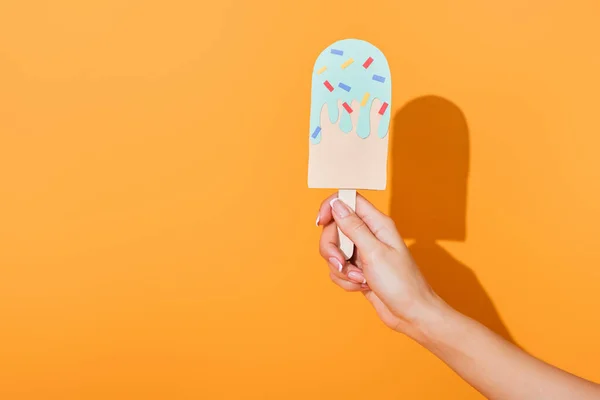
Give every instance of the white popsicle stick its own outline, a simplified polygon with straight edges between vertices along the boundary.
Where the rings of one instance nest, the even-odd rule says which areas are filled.
[[[354,243],[338,229],[340,248],[346,259],[347,260],[351,258],[353,254],[354,247]],[[338,193],[338,198],[346,204],[353,210],[355,210],[356,204],[356,190],[340,189]]]

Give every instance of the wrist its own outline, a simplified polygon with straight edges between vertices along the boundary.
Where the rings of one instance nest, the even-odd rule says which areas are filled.
[[[414,340],[421,344],[425,344],[429,342],[435,341],[436,333],[439,329],[445,325],[455,310],[446,303],[436,294],[433,292],[431,298],[421,304],[418,315],[411,323],[411,327],[407,334]]]

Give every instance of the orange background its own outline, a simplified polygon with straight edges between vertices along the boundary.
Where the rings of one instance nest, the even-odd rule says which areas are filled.
[[[383,210],[405,216],[429,215],[421,202],[402,203],[403,198],[436,192],[436,170],[468,174],[447,187],[455,202],[430,204],[441,217],[407,222],[428,239],[413,250],[440,292],[537,356],[590,379],[600,381],[600,295],[600,120],[598,116],[600,5],[596,0],[483,2],[479,1],[244,1],[21,1],[0,3],[0,397],[7,399],[214,399],[345,398],[471,399],[480,396],[433,356],[406,338],[385,329],[360,295],[344,293],[332,285],[317,251],[319,230],[313,226],[319,202],[332,191],[308,190],[306,177],[311,67],[319,52],[332,41],[348,37],[364,38],[381,48],[388,57],[394,81],[390,188],[367,196]],[[447,150],[422,148],[406,156],[431,162],[416,169],[402,164],[402,137],[421,130],[437,138],[454,137]]]

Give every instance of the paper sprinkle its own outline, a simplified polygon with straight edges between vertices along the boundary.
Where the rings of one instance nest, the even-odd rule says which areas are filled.
[[[327,68],[328,67],[324,66],[318,70],[317,73],[318,75],[319,73],[319,75],[323,73]]]
[[[324,82],[324,86],[331,92],[335,89],[334,88],[326,79]]]
[[[366,105],[368,100],[370,96],[370,95],[367,91],[363,97],[362,101],[361,102],[361,106],[365,106]]]
[[[333,49],[331,49],[331,53],[333,54],[342,56],[345,53],[341,50]]]
[[[384,83],[386,78],[382,76],[377,75],[373,75],[372,79],[379,82]]]
[[[351,87],[341,82],[338,84],[338,88],[339,87],[344,90],[348,92],[350,92],[351,88]]]
[[[386,102],[384,102],[380,109],[378,113],[381,115],[384,115],[385,112],[388,107],[388,103]]]
[[[340,66],[342,67],[340,68],[344,69],[346,68],[354,62],[355,61],[351,58],[350,58]]]
[[[366,70],[372,63],[374,61],[372,57],[370,57],[364,62],[363,66]]]
[[[318,125],[312,134],[311,136],[314,140],[318,136],[321,131],[321,127],[319,126]]]
[[[350,114],[353,112],[353,109],[345,102],[342,104],[346,111]]]

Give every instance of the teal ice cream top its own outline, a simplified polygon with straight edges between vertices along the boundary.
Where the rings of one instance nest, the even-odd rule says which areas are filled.
[[[344,39],[336,42],[324,50],[318,57],[313,70],[312,83],[309,141],[313,144],[318,144],[321,139],[320,115],[324,104],[327,104],[330,121],[334,123],[340,118],[340,129],[346,133],[352,131],[353,125],[350,114],[355,112],[359,113],[357,131],[358,137],[365,138],[370,135],[370,112],[373,99],[378,98],[383,104],[377,112],[382,115],[377,134],[381,138],[385,137],[389,127],[391,108],[391,76],[389,66],[385,57],[379,49],[366,41],[355,39]],[[343,101],[343,109],[340,117],[337,101]],[[352,109],[352,100],[358,101],[359,105],[358,109]]]

